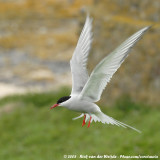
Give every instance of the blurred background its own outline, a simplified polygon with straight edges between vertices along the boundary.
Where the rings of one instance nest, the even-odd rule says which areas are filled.
[[[160,124],[159,120],[160,102],[159,98],[160,92],[160,45],[159,41],[160,33],[160,1],[156,0],[152,1],[148,0],[143,1],[135,0],[64,0],[0,0],[0,107],[0,131],[1,135],[0,140],[0,159],[27,159],[63,159],[63,154],[75,154],[78,156],[81,154],[96,155],[101,154],[111,154],[146,155],[150,154],[158,155],[160,141],[159,138],[159,130]],[[53,111],[49,111],[49,107],[55,103],[59,98],[70,94],[71,86],[71,76],[69,63],[85,21],[87,10],[93,19],[93,39],[92,49],[89,56],[88,68],[90,73],[100,60],[112,51],[131,35],[140,29],[146,26],[152,25],[152,27],[135,46],[131,51],[132,52],[116,73],[105,90],[99,103],[103,111],[116,119],[131,125],[143,131],[142,134],[138,134],[133,131],[113,126],[92,123],[91,129],[81,128],[81,120],[73,121],[70,119],[78,114],[65,109],[57,108]]]

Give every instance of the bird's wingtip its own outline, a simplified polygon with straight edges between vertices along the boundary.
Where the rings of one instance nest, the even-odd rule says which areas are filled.
[[[143,30],[146,31],[150,29],[153,25],[151,25],[144,27]]]

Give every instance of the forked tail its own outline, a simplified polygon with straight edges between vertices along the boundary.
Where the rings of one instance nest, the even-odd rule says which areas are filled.
[[[86,118],[85,121],[87,122],[89,120],[90,116],[92,117],[91,122],[93,121],[98,122],[96,121],[104,123],[105,125],[105,123],[114,125],[121,126],[125,128],[127,128],[127,127],[132,129],[140,133],[142,132],[137,129],[133,127],[123,123],[117,120],[113,119],[113,118],[106,115],[102,112],[99,112],[95,114],[87,114],[86,112],[85,116],[86,114]],[[84,114],[81,114],[81,115],[75,118],[72,119],[75,120],[84,116]]]

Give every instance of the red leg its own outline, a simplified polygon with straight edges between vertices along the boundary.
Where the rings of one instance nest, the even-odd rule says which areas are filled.
[[[90,119],[87,127],[88,129],[90,127],[91,119],[92,117],[90,115]]]
[[[83,120],[82,127],[86,124],[85,121],[86,115],[84,113],[84,119]]]

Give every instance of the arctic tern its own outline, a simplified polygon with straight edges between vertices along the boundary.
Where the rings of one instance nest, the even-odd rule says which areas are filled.
[[[103,113],[99,107],[95,102],[99,101],[102,93],[109,81],[128,55],[130,50],[135,44],[150,27],[148,26],[143,28],[131,36],[112,52],[107,56],[95,67],[90,76],[88,75],[87,68],[87,63],[89,52],[91,47],[92,39],[92,20],[88,15],[85,22],[85,23],[76,47],[72,57],[70,61],[70,65],[72,76],[72,90],[70,96],[66,96],[59,99],[56,104],[51,107],[51,109],[58,106],[62,106],[70,110],[76,111],[82,113],[79,117],[73,118],[74,120],[80,118],[84,116],[82,126],[84,126],[88,120],[88,126],[89,128],[92,121],[105,123],[124,127],[124,128],[128,127],[137,131],[137,132],[141,132],[140,131],[128,125],[114,119],[110,117]]]

